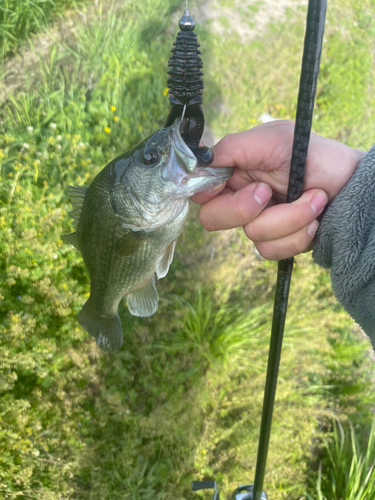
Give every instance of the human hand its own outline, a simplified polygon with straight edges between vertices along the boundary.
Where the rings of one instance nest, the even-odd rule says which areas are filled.
[[[296,202],[285,204],[289,177],[294,127],[294,121],[273,121],[241,133],[228,135],[212,148],[214,153],[213,167],[231,166],[235,168],[235,174],[223,185],[216,187],[216,191],[198,193],[192,197],[193,201],[200,204],[199,219],[203,226],[210,231],[226,229],[242,226],[248,238],[252,240],[262,256],[270,260],[279,260],[297,255],[309,248],[319,225],[317,218],[327,203],[331,202],[346,184],[366,153],[349,147],[336,141],[311,133],[302,196]]]

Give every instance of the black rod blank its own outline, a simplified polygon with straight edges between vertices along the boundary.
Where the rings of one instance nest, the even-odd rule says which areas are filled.
[[[296,116],[289,182],[286,202],[292,202],[298,199],[302,194],[307,155],[311,129],[323,38],[327,0],[309,0],[308,7],[302,64]],[[271,428],[280,359],[290,285],[294,259],[290,258],[279,261],[278,268],[269,355],[260,434],[254,484],[253,495],[253,500],[261,500]]]

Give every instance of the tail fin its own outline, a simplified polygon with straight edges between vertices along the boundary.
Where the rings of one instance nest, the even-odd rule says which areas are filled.
[[[114,351],[119,350],[123,342],[123,334],[121,326],[121,322],[118,313],[113,316],[106,316],[98,314],[91,305],[89,300],[84,305],[81,311],[78,315],[78,321],[83,328],[92,336],[94,337],[99,348],[105,351]]]

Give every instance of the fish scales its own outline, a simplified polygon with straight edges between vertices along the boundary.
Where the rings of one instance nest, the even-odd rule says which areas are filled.
[[[121,226],[121,222],[115,217],[110,202],[109,192],[110,188],[109,175],[99,183],[93,182],[88,191],[83,206],[81,219],[78,228],[80,235],[79,239],[83,257],[91,278],[91,290],[90,297],[95,307],[100,308],[104,314],[110,314],[117,310],[117,306],[125,293],[129,293],[133,288],[141,283],[150,279],[155,274],[155,261],[165,250],[168,245],[177,238],[180,233],[187,211],[183,211],[180,216],[166,226],[149,233],[138,250],[129,256],[119,256],[115,250],[117,241],[132,230],[124,231]],[[85,210],[85,205],[91,206],[90,210]],[[103,228],[103,220],[109,221]],[[96,200],[103,200],[100,204]]]
[[[121,347],[123,340],[121,323],[118,313],[118,305],[125,294],[129,311],[136,316],[152,316],[158,307],[158,296],[154,280],[166,276],[173,257],[175,243],[181,231],[188,212],[188,198],[197,192],[209,189],[229,178],[234,170],[230,168],[206,168],[198,165],[195,157],[182,139],[180,132],[180,121],[178,118],[172,126],[158,131],[130,151],[110,162],[96,177],[87,190],[81,187],[69,188],[75,205],[76,232],[63,238],[80,250],[90,276],[90,296],[77,318],[87,332],[94,337],[98,346],[105,351],[115,351]]]

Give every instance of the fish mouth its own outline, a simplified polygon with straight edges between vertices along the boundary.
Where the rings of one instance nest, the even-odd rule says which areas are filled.
[[[179,165],[184,171],[188,174],[193,172],[197,165],[197,159],[193,153],[184,141],[181,134],[181,118],[177,117],[170,129],[171,143],[173,152],[175,155]]]
[[[229,179],[233,174],[235,170],[231,167],[219,167],[221,168],[206,167],[199,165],[196,157],[184,141],[182,137],[180,129],[181,125],[181,120],[179,116],[174,122],[171,128],[171,142],[172,146],[171,150],[172,172],[173,180],[179,187],[176,194],[180,197],[189,197],[197,193],[214,187]]]
[[[158,184],[157,194],[152,200],[148,198],[146,193],[139,195],[136,184],[133,185],[134,179],[127,182],[127,192],[133,206],[139,217],[136,223],[122,222],[122,227],[130,229],[135,232],[140,231],[150,232],[164,226],[173,220],[187,209],[188,203],[187,199],[195,194],[212,188],[224,182],[233,175],[234,169],[230,167],[218,168],[206,167],[199,165],[197,159],[182,137],[180,129],[181,119],[177,118],[169,129],[163,129],[168,135],[168,147],[160,165],[160,170],[154,173],[155,178],[150,176],[149,191],[152,190],[153,182]]]

